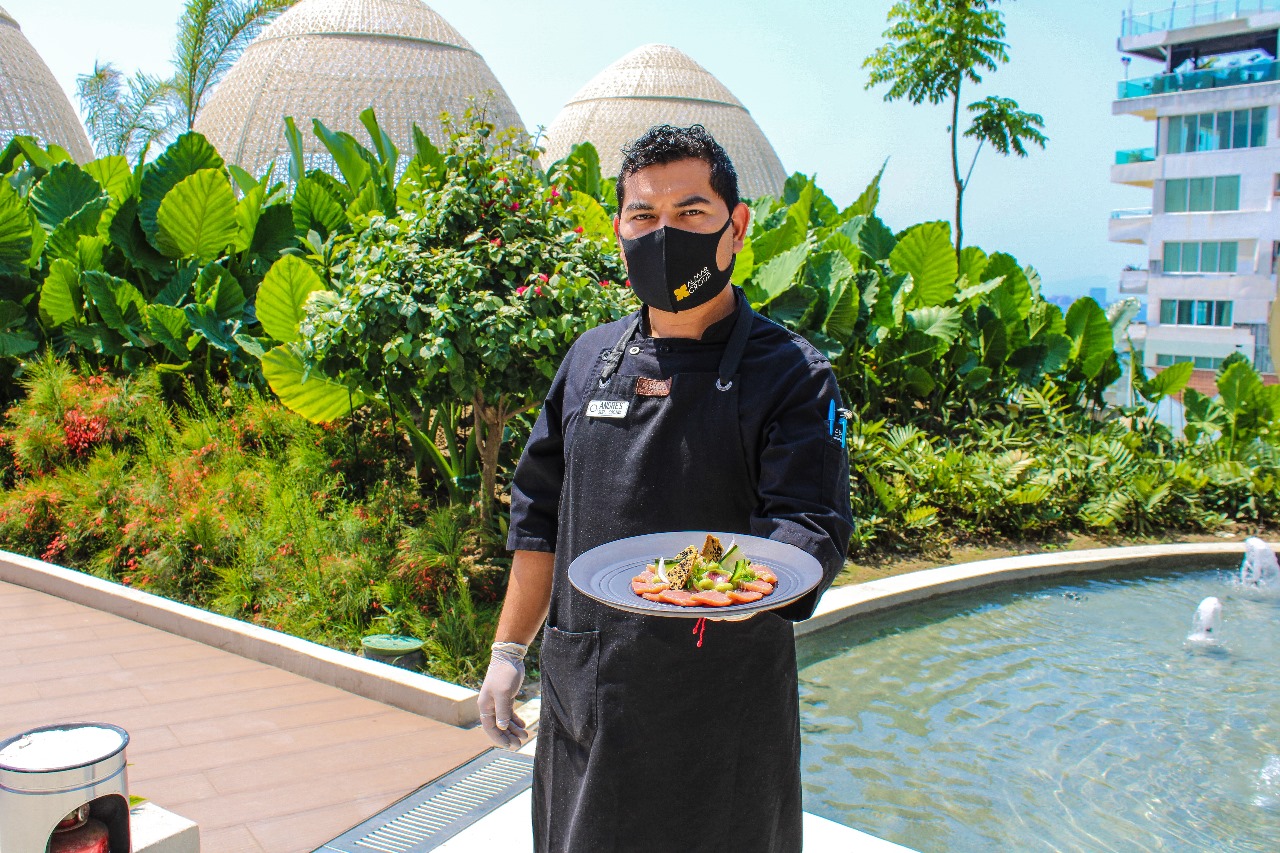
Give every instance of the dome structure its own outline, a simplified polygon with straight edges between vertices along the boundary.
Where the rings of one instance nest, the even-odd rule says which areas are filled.
[[[653,126],[663,124],[682,126],[700,123],[728,152],[738,174],[742,196],[781,195],[787,175],[774,149],[742,103],[713,75],[678,48],[660,44],[649,44],[632,51],[599,73],[571,98],[545,132],[543,142],[546,152],[543,160],[549,164],[567,155],[574,144],[589,140],[598,150],[604,175],[617,175],[622,159],[621,149]]]
[[[22,32],[18,22],[4,9],[0,7],[0,147],[6,145],[16,135],[27,135],[39,139],[44,145],[53,144],[61,146],[78,162],[85,163],[94,157],[85,131],[73,107],[48,67]]]
[[[283,119],[292,115],[301,130],[309,168],[332,162],[311,130],[311,119],[318,118],[331,130],[349,132],[368,147],[369,139],[357,116],[372,105],[383,129],[403,152],[412,148],[412,127],[415,122],[439,145],[444,141],[439,118],[442,111],[461,118],[472,96],[495,126],[524,128],[519,115],[485,61],[451,25],[420,0],[302,0],[279,17],[252,42],[216,88],[194,126],[210,140],[225,159],[259,176],[273,160],[283,165],[288,156]]]

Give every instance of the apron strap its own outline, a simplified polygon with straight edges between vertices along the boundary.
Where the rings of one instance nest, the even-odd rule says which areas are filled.
[[[728,391],[733,385],[732,378],[737,372],[746,347],[753,323],[753,311],[745,294],[739,294],[740,304],[737,311],[737,317],[719,366],[716,388],[722,391]]]
[[[624,350],[635,334],[640,325],[643,308],[626,327],[624,332],[614,347],[602,355],[602,359],[605,363],[600,376],[600,385],[604,386],[614,374],[620,365]]]

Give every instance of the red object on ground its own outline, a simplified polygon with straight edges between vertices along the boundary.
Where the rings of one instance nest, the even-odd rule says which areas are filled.
[[[49,853],[109,853],[109,835],[107,827],[100,821],[90,819],[78,828],[62,831],[55,831],[51,838],[49,849]]]

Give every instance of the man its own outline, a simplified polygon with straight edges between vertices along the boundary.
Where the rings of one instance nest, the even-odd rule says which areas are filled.
[[[631,317],[584,332],[563,361],[515,474],[509,542],[516,554],[490,666],[479,700],[483,726],[500,746],[518,747],[528,736],[511,704],[523,678],[523,653],[542,625],[542,702],[533,796],[535,850],[578,853],[801,850],[798,693],[792,621],[806,618],[842,565],[851,530],[847,456],[828,419],[840,402],[831,366],[807,341],[753,312],[729,278],[749,225],[749,209],[739,201],[736,174],[725,152],[700,126],[653,128],[626,150],[617,189],[620,214],[613,223],[633,288],[645,306]],[[566,576],[571,560],[592,547],[634,535],[682,530],[748,533],[794,544],[820,560],[825,582],[800,601],[744,620],[711,622],[699,636],[690,635],[692,620],[635,615],[603,606],[573,589]]]

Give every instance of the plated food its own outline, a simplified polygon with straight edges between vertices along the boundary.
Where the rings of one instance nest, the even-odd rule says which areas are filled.
[[[752,562],[733,541],[726,550],[715,534],[708,534],[701,548],[693,543],[671,558],[661,558],[646,566],[645,570],[632,578],[631,587],[634,594],[646,600],[684,607],[723,607],[757,602],[774,592],[778,579],[775,573],[766,566]]]

